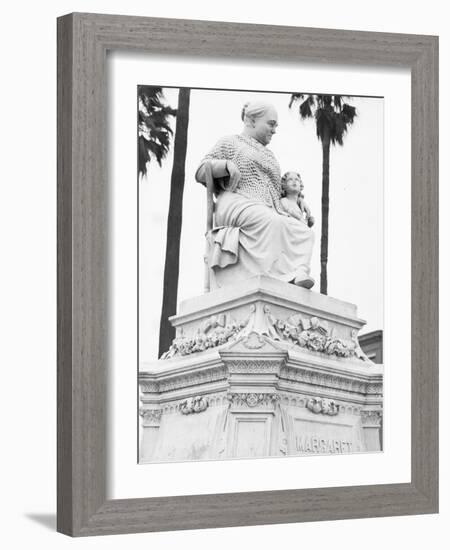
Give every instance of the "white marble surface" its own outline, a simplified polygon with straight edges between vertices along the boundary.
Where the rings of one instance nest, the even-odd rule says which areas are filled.
[[[383,401],[383,367],[373,363],[357,353],[356,334],[364,322],[357,317],[356,306],[265,277],[256,277],[229,289],[216,291],[185,302],[180,307],[180,315],[173,319],[181,344],[174,345],[167,358],[140,366],[141,435],[140,462],[156,462],[321,454],[342,454],[381,450],[380,429]],[[211,337],[228,328],[232,320],[240,325],[229,339],[219,344]],[[324,347],[324,342],[342,344],[342,348]]]

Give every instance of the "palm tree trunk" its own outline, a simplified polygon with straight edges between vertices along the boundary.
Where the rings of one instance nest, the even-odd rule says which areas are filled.
[[[328,236],[329,214],[329,169],[330,147],[330,138],[327,134],[323,136],[322,143],[323,162],[322,167],[322,211],[321,234],[321,240],[320,261],[321,265],[320,282],[320,293],[327,295],[327,273],[328,251]]]
[[[159,356],[167,350],[175,336],[175,330],[171,325],[168,318],[176,313],[178,288],[180,242],[182,223],[182,212],[185,177],[185,168],[189,114],[190,88],[180,88],[179,93],[174,146],[174,158],[171,179],[171,188],[167,228],[167,234],[163,292],[163,300],[160,324],[159,345]]]

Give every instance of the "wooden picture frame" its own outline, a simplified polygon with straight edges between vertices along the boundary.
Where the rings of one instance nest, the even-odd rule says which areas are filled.
[[[438,512],[438,37],[426,36],[199,21],[74,13],[58,18],[58,482],[57,531],[75,536],[220,527],[431,513]],[[106,146],[106,52],[125,49],[152,54],[182,55],[186,51],[195,56],[244,57],[252,59],[398,66],[411,69],[412,247],[412,304],[411,483],[392,484],[115,500],[107,500],[106,405],[103,389],[106,383],[108,307],[107,297],[108,197]]]

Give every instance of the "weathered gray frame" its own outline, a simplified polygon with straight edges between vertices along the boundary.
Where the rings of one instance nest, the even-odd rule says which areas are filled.
[[[120,16],[77,13],[58,18],[58,492],[57,527],[59,531],[74,536],[202,528],[432,513],[438,512],[438,37],[426,36]],[[264,60],[352,63],[409,67],[412,75],[412,284],[412,483],[312,489],[119,500],[106,500],[106,408],[104,388],[106,384],[108,307],[107,296],[108,201],[107,163],[105,143],[106,111],[106,51],[123,49],[179,55],[242,57]]]

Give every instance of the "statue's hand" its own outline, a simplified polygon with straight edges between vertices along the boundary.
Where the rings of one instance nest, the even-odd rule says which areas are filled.
[[[230,177],[229,184],[229,190],[233,192],[236,188],[241,178],[241,175],[239,170],[235,163],[229,160],[227,160],[226,165],[226,167]]]
[[[308,227],[312,227],[314,225],[315,221],[314,217],[313,216],[309,216],[307,220]]]

